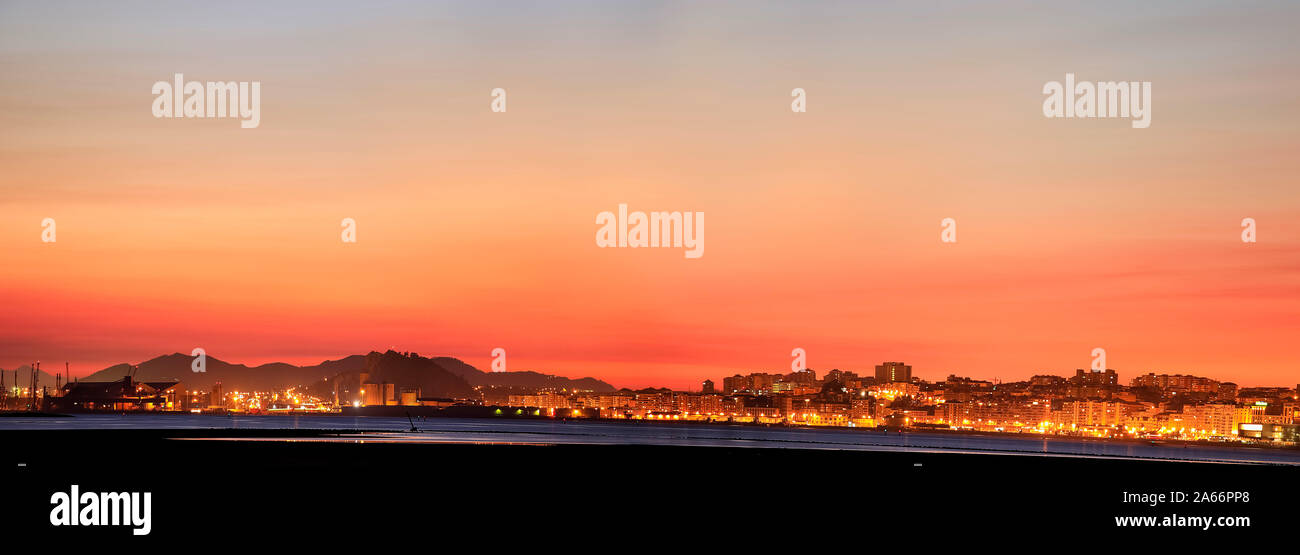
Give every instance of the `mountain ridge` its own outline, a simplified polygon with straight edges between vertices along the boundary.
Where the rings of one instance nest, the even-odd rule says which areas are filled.
[[[551,387],[609,392],[616,390],[611,384],[592,377],[573,378],[530,371],[508,372],[484,372],[454,357],[443,356],[427,358],[414,353],[401,353],[389,350],[384,352],[374,351],[364,355],[356,354],[311,365],[300,366],[281,362],[272,362],[254,366],[230,363],[210,355],[206,357],[205,372],[195,374],[191,367],[194,357],[180,352],[158,356],[135,365],[124,363],[113,365],[81,378],[80,381],[117,381],[137,366],[134,378],[139,381],[179,380],[185,389],[208,390],[219,380],[227,391],[244,390],[276,390],[292,387],[307,387],[345,374],[355,378],[362,372],[370,373],[370,380],[382,380],[391,372],[394,383],[424,384],[430,388],[424,393],[428,396],[458,396],[477,386],[532,388]]]
[[[32,365],[22,365],[18,367],[10,369],[0,369],[0,373],[3,373],[3,379],[4,387],[11,388],[17,385],[20,387],[29,387]],[[56,379],[55,375],[42,370],[38,371],[38,387],[43,387],[48,386],[53,390],[55,385]],[[14,372],[17,372],[17,384],[14,383]]]

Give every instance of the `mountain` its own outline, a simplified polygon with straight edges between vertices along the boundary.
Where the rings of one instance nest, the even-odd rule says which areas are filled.
[[[424,358],[415,353],[404,353],[391,350],[383,353],[373,352],[366,355],[363,368],[324,379],[310,387],[309,391],[320,396],[332,396],[336,389],[342,401],[365,399],[364,384],[394,384],[393,395],[398,395],[403,388],[419,387],[420,397],[478,398],[474,388],[480,386],[492,386],[527,389],[537,389],[543,387],[575,389],[587,389],[605,392],[615,390],[611,385],[592,378],[573,379],[531,372],[485,373],[457,359],[449,357]]]
[[[15,370],[17,373],[17,380],[16,385],[26,388],[31,386],[31,365],[24,365],[14,369],[4,370],[0,369],[0,373],[3,373],[3,382],[5,388],[11,388],[15,386]],[[38,372],[38,380],[37,387],[43,387],[48,386],[52,392],[55,388],[56,380],[54,375],[42,370]]]
[[[443,397],[462,398],[473,397],[475,393],[473,387],[462,378],[444,368],[433,359],[425,358],[413,353],[400,353],[392,349],[383,353],[371,352],[365,356],[363,368],[356,372],[349,372],[333,378],[348,388],[354,381],[360,386],[360,373],[366,374],[365,383],[381,384],[380,383],[394,384],[398,392],[404,387],[419,387],[421,396],[428,397]]]
[[[600,380],[589,377],[574,379],[528,371],[514,372],[485,373],[478,385],[484,385],[498,387],[509,387],[533,389],[546,388],[554,388],[574,390],[589,390],[601,393],[615,392],[614,386]]]
[[[603,381],[589,377],[575,379],[529,371],[507,372],[483,372],[457,359],[449,357],[438,357],[433,360],[448,371],[459,376],[473,386],[511,387],[528,389],[549,388],[588,390],[604,393],[616,391],[613,386]]]
[[[227,391],[240,390],[274,390],[312,383],[322,378],[363,368],[365,356],[355,355],[310,366],[296,366],[285,363],[270,363],[252,367],[241,364],[231,364],[211,356],[206,357],[205,372],[197,373],[192,370],[193,357],[182,353],[172,353],[140,363],[134,377],[139,381],[166,380],[180,380],[184,389],[208,390],[219,380]],[[130,371],[131,365],[123,363],[115,365],[85,377],[80,381],[117,381]]]
[[[453,357],[424,358],[414,353],[401,353],[391,350],[324,361],[316,365],[298,366],[279,362],[250,367],[242,364],[232,364],[208,355],[204,373],[194,373],[191,368],[193,357],[182,353],[174,353],[141,362],[134,378],[140,381],[179,380],[185,389],[208,390],[219,380],[226,391],[249,390],[277,390],[297,386],[312,386],[314,390],[328,390],[332,396],[333,386],[320,383],[342,376],[348,383],[357,383],[361,371],[369,374],[368,383],[388,383],[420,387],[424,396],[457,397],[472,396],[474,387],[486,386],[534,389],[543,387],[611,392],[616,389],[608,383],[590,377],[575,379],[529,371],[491,373],[482,371]],[[131,365],[123,363],[109,367],[80,379],[84,381],[117,381],[131,371]],[[40,383],[53,385],[53,377],[42,375]],[[24,384],[28,378],[26,372],[19,372]]]

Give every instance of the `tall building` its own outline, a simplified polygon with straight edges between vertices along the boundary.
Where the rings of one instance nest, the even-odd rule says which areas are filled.
[[[1069,400],[1061,403],[1061,409],[1057,411],[1052,411],[1050,419],[1060,425],[1074,425],[1082,427],[1098,427],[1123,425],[1127,420],[1129,414],[1136,412],[1141,405],[1116,401],[1086,400]]]
[[[225,408],[224,395],[224,391],[222,382],[218,381],[213,384],[212,389],[209,395],[209,408]]]
[[[365,383],[361,383],[362,405],[369,406],[384,405],[383,389],[379,383]]]
[[[1237,384],[1230,382],[1221,382],[1218,388],[1217,397],[1222,400],[1231,401],[1235,401],[1237,394],[1238,388]]]
[[[702,385],[702,390],[704,394],[710,394],[715,393],[714,382],[711,380],[705,379]]]
[[[1116,386],[1119,382],[1117,372],[1112,369],[1107,369],[1103,371],[1096,371],[1077,369],[1075,377],[1070,380],[1074,385],[1085,386]]]
[[[1208,378],[1178,374],[1173,375],[1148,373],[1134,378],[1131,382],[1131,387],[1151,387],[1165,391],[1180,393],[1218,393],[1220,382]]]
[[[1182,409],[1185,422],[1189,422],[1191,427],[1197,430],[1203,435],[1223,437],[1235,434],[1240,423],[1251,423],[1251,416],[1249,411],[1240,411],[1235,404],[1227,403],[1211,403],[1200,405],[1185,405]]]
[[[912,378],[912,367],[901,362],[885,362],[875,367],[876,379],[878,383],[906,382],[910,382]]]
[[[773,386],[780,376],[775,374],[761,373],[753,373],[748,376],[749,382],[749,389],[755,393],[760,393],[772,390]]]
[[[743,376],[737,374],[730,377],[724,377],[723,382],[723,393],[730,394],[739,391],[749,390],[748,380]]]

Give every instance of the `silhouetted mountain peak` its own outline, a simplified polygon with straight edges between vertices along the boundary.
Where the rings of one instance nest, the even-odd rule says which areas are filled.
[[[424,357],[415,352],[404,352],[390,349],[383,351],[372,351],[364,355],[353,355],[308,366],[298,366],[281,362],[274,362],[251,367],[244,364],[232,364],[207,354],[204,373],[193,372],[193,356],[182,352],[161,355],[139,363],[135,375],[136,380],[180,379],[185,389],[208,390],[218,381],[227,390],[280,390],[288,387],[314,385],[342,376],[354,381],[359,380],[361,372],[366,372],[368,383],[388,383],[421,388],[423,396],[474,396],[473,388],[478,386],[509,387],[532,389],[549,388],[606,392],[615,391],[612,385],[593,378],[574,379],[530,371],[492,373],[484,372],[454,357]],[[117,381],[132,371],[133,365],[124,363],[114,365],[84,377],[82,381]]]

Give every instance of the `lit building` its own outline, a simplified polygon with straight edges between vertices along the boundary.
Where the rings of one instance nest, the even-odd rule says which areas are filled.
[[[1096,386],[1109,387],[1118,385],[1119,382],[1117,372],[1112,369],[1093,371],[1077,369],[1075,377],[1070,380],[1072,384],[1079,386]]]
[[[1209,393],[1220,397],[1220,382],[1208,378],[1178,374],[1160,374],[1148,373],[1148,374],[1136,377],[1130,383],[1131,387],[1151,387],[1167,393]],[[1233,389],[1235,394],[1235,385]]]
[[[1300,426],[1284,424],[1244,423],[1238,426],[1238,436],[1245,438],[1287,442],[1297,442],[1300,438]]]
[[[222,409],[226,408],[224,400],[225,394],[222,382],[218,381],[213,384],[209,397],[208,408],[211,409]]]
[[[179,395],[184,395],[179,388],[179,382],[171,380],[161,381],[137,382],[130,376],[126,376],[119,380],[110,382],[98,382],[80,381],[64,384],[60,395],[46,399],[50,409],[58,411],[148,411],[179,410],[181,405]]]
[[[912,367],[901,362],[885,362],[875,367],[876,379],[878,383],[905,382],[912,382]]]
[[[725,377],[723,380],[723,393],[730,394],[740,391],[745,391],[749,389],[748,381],[745,377],[738,374],[730,377]]]
[[[1021,397],[995,397],[990,396],[964,402],[948,401],[936,407],[936,417],[944,423],[954,427],[984,430],[1018,431],[1037,429],[1050,418],[1051,410],[1050,401]]]
[[[537,395],[537,407],[545,409],[551,409],[570,408],[569,396],[555,392],[542,392]]]
[[[920,392],[920,388],[916,384],[903,382],[895,383],[883,383],[871,386],[866,389],[868,394],[879,399],[891,401],[903,396],[916,397]]]
[[[380,384],[374,383],[361,383],[362,404],[365,406],[378,406],[384,404],[383,389]]]
[[[1141,405],[1120,401],[1080,400],[1069,400],[1061,403],[1061,409],[1051,411],[1050,421],[1060,426],[1089,427],[1117,427],[1126,424],[1128,420],[1128,415],[1141,409]]]
[[[766,393],[771,392],[774,386],[781,377],[780,375],[761,373],[750,374],[750,389],[756,393]],[[802,371],[798,374],[804,374]]]
[[[1228,437],[1236,433],[1240,424],[1252,422],[1251,414],[1248,407],[1239,407],[1234,404],[1220,403],[1212,403],[1200,405],[1185,405],[1182,410],[1184,427],[1191,429],[1193,435],[1208,437]]]

